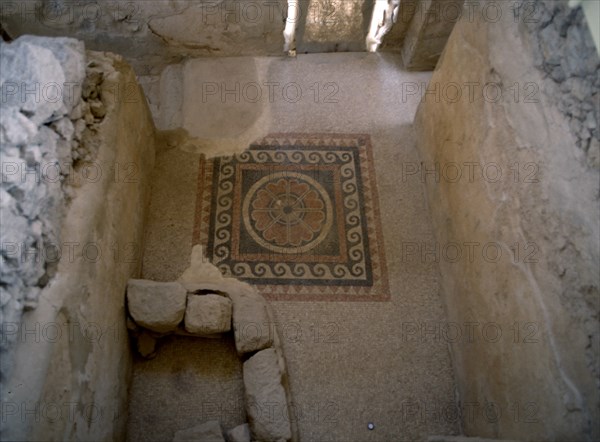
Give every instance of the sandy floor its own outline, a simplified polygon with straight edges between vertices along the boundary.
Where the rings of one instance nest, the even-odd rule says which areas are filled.
[[[434,241],[422,187],[418,180],[403,180],[402,168],[419,162],[410,125],[421,96],[407,94],[427,81],[430,75],[403,72],[392,55],[337,53],[299,56],[295,59],[277,58],[206,59],[189,61],[183,68],[178,85],[164,81],[160,95],[163,113],[181,111],[179,120],[195,140],[164,148],[157,155],[142,277],[162,281],[175,280],[187,266],[192,244],[199,151],[228,152],[247,146],[249,141],[274,132],[309,132],[366,133],[371,136],[380,199],[381,219],[391,290],[390,302],[273,302],[284,344],[301,441],[418,441],[436,434],[454,434],[459,430],[455,417],[443,411],[454,408],[454,383],[447,343],[434,334],[414,333],[424,322],[430,327],[445,320],[445,314],[439,295],[439,278],[436,264],[403,259],[402,243]],[[240,368],[231,361],[228,343],[201,344],[197,351],[188,342],[171,344],[178,361],[160,353],[161,361],[135,362],[131,396],[129,440],[145,440],[144,432],[171,434],[177,425],[190,426],[203,420],[197,409],[177,405],[180,393],[185,404],[192,395],[200,405],[206,399],[226,409],[241,395]],[[188,388],[183,393],[165,380],[168,368],[180,365],[178,377]],[[237,422],[229,416],[221,422],[226,430]],[[193,368],[206,366],[206,361],[215,361],[210,371]],[[147,401],[152,399],[159,409],[151,413]],[[159,121],[178,120],[161,114]],[[367,428],[369,421],[375,425],[374,431]]]

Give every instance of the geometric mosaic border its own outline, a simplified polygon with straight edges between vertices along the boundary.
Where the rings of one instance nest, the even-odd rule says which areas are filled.
[[[387,268],[380,221],[379,203],[370,137],[365,134],[323,134],[275,133],[253,144],[243,153],[227,157],[200,159],[193,242],[204,246],[208,258],[226,276],[235,277],[255,285],[261,294],[269,300],[308,301],[388,301],[390,297]]]

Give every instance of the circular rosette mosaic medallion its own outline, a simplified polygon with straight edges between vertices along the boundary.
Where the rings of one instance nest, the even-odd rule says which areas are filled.
[[[305,174],[285,171],[271,174],[262,178],[251,187],[244,198],[242,210],[242,217],[246,228],[254,240],[263,247],[274,252],[284,254],[293,254],[304,253],[319,245],[327,236],[331,228],[333,220],[333,213],[332,204],[326,191],[318,182]]]
[[[390,296],[382,237],[370,138],[363,134],[272,134],[253,144],[244,153],[212,159],[200,158],[199,182],[194,231],[194,241],[206,247],[207,258],[227,277],[234,277],[257,286],[262,295],[271,300],[318,300],[371,301],[388,300]]]

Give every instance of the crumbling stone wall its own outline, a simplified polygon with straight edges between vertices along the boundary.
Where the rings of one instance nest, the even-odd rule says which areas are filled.
[[[35,308],[40,293],[56,273],[58,246],[61,241],[60,226],[65,212],[67,189],[74,159],[80,156],[82,132],[87,127],[82,108],[81,90],[85,75],[85,56],[83,43],[70,39],[49,39],[27,36],[11,44],[0,43],[0,55],[2,62],[0,73],[1,100],[0,111],[0,153],[2,157],[2,180],[0,184],[0,198],[2,213],[0,283],[1,309],[0,323],[15,324],[19,322],[24,308]],[[11,363],[9,348],[16,335],[5,335],[4,330],[0,346],[0,379],[5,382]],[[95,120],[88,117],[91,126]]]
[[[2,179],[0,184],[2,233],[0,287],[2,304],[0,357],[2,362],[0,398],[3,412],[0,431],[2,440],[120,440],[125,434],[127,387],[131,364],[125,320],[125,289],[128,279],[140,275],[145,213],[149,200],[149,178],[154,162],[154,128],[149,111],[132,69],[118,55],[86,51],[82,43],[74,39],[24,36],[9,44],[2,43],[0,128]]]
[[[572,132],[577,138],[577,147],[586,153],[590,166],[598,168],[600,164],[600,129],[597,124],[600,119],[600,65],[594,42],[590,37],[586,19],[582,8],[567,8],[563,2],[545,0],[537,2],[535,7],[526,2],[521,6],[521,13],[528,16],[528,20],[523,20],[522,25],[532,50],[535,66],[541,70],[546,80],[546,87],[551,90],[558,107],[565,116]]]

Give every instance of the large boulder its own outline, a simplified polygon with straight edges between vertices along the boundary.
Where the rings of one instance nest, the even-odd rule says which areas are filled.
[[[292,435],[285,390],[282,384],[282,373],[275,349],[270,348],[258,352],[243,364],[243,377],[245,389],[245,396],[246,408],[253,439],[268,442],[273,441],[290,440]],[[275,407],[274,413],[271,408]]]
[[[184,322],[186,331],[193,334],[202,335],[207,335],[228,332],[231,328],[232,304],[230,300],[226,297],[214,294],[200,295],[190,294],[187,298],[187,304]]]
[[[2,69],[0,73],[0,84],[2,88],[3,96],[2,107],[7,110],[13,108],[19,110],[37,125],[52,121],[54,116],[66,114],[66,110],[62,98],[62,89],[65,83],[65,75],[60,63],[50,50],[28,42],[18,40],[11,44],[0,43],[0,57],[2,61]]]
[[[186,307],[186,291],[179,283],[173,282],[158,282],[143,280],[135,280],[133,279],[128,281],[127,292],[127,298],[129,311],[132,317],[138,325],[153,331],[163,333],[177,330],[178,325],[183,320]]]
[[[65,83],[60,85],[62,89],[62,100],[66,107],[69,109],[76,105],[80,98],[83,83],[86,77],[85,58],[81,56],[85,51],[84,43],[76,39],[65,37],[60,37],[50,38],[33,35],[23,35],[16,41],[22,44],[27,43],[50,50],[61,65],[65,78]]]

